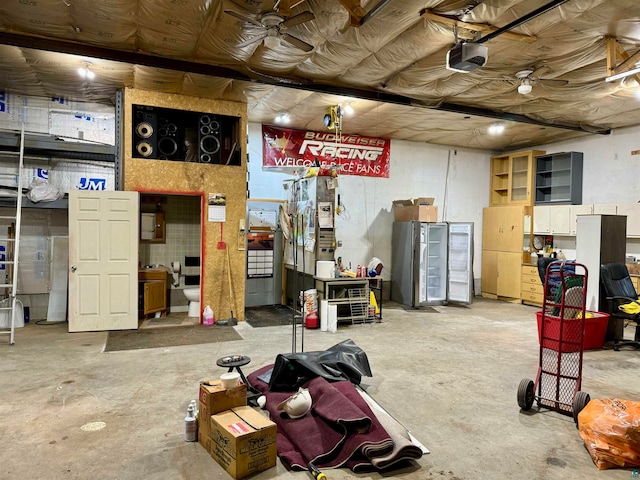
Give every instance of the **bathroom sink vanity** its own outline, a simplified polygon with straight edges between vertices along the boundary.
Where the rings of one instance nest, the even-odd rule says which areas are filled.
[[[150,269],[142,269],[138,271],[138,286],[139,284],[138,301],[139,317],[143,318],[161,311],[161,316],[166,316],[168,305],[168,293],[167,289],[168,281],[168,272],[163,269],[152,268]]]

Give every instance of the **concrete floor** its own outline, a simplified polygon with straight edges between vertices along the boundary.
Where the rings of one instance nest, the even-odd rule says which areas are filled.
[[[107,333],[66,333],[67,324],[26,326],[16,331],[16,345],[0,344],[0,479],[177,479],[230,478],[198,443],[186,443],[183,439],[186,405],[197,396],[199,380],[224,373],[214,362],[227,354],[248,354],[252,359],[244,373],[273,362],[277,353],[291,351],[292,330],[291,326],[254,328],[244,322],[235,327],[244,340],[212,344],[103,353]],[[521,378],[535,378],[539,355],[535,308],[477,298],[472,307],[436,307],[437,313],[406,309],[394,304],[385,304],[383,323],[339,327],[337,334],[306,329],[303,343],[307,351],[325,349],[349,337],[367,352],[374,376],[362,379],[370,394],[432,451],[412,466],[382,475],[378,473],[356,475],[347,470],[328,470],[328,479],[364,478],[445,479],[630,479],[630,470],[598,471],[585,449],[572,418],[548,410],[521,414],[515,396]],[[640,350],[602,350],[584,352],[583,390],[593,397],[612,397],[639,400]],[[276,467],[251,477],[255,479],[311,479],[308,472],[290,472],[279,462]],[[91,422],[105,422],[105,429],[84,432],[80,427]]]

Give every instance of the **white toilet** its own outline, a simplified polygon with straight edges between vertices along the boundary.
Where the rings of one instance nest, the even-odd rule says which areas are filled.
[[[188,309],[188,317],[200,317],[200,286],[194,286],[192,287],[183,289],[185,297],[189,300]]]

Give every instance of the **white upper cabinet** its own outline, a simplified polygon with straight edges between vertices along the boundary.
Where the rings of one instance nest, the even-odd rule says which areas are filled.
[[[570,224],[571,212],[570,205],[536,205],[534,208],[534,234],[570,235]]]
[[[576,235],[577,225],[577,219],[578,215],[586,215],[595,213],[594,210],[594,205],[572,205],[570,208],[570,228],[569,235],[574,236]]]
[[[627,216],[627,237],[640,237],[640,203],[635,203],[631,204],[618,204],[616,215],[623,215]]]

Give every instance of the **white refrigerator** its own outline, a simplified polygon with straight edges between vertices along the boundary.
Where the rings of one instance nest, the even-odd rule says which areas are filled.
[[[451,222],[430,223],[414,221],[410,222],[397,222],[393,223],[392,245],[391,300],[412,307],[435,305],[445,305],[450,302],[470,304],[473,298],[473,223]]]

